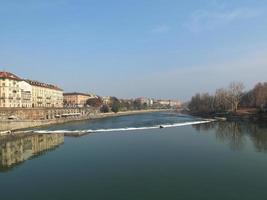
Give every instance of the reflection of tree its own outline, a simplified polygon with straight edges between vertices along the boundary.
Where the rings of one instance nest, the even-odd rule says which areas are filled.
[[[217,126],[216,123],[217,122],[209,122],[211,123],[196,124],[191,126],[194,127],[197,131],[202,132],[200,131],[205,131],[205,132],[209,130],[213,129]]]
[[[232,150],[238,150],[242,149],[245,143],[245,140],[243,136],[241,128],[240,123],[236,122],[218,122],[217,125],[216,133],[216,137],[223,141],[229,141],[229,144]]]
[[[215,130],[216,138],[217,138],[224,142],[229,142],[230,147],[234,150],[238,150],[242,149],[244,144],[244,140],[241,129],[240,124],[236,122],[210,122],[212,123],[198,124],[193,126],[196,130],[200,131],[204,131],[207,132],[207,131],[212,129]]]
[[[248,122],[215,122],[211,123],[194,125],[193,127],[197,130],[201,132],[202,131],[206,132],[210,130],[214,130],[217,138],[225,142],[229,142],[231,149],[235,150],[239,150],[243,148],[245,144],[245,135],[249,136],[249,137],[257,151],[263,152],[267,152],[267,124],[263,124]]]
[[[266,124],[253,124],[251,123],[247,130],[248,133],[251,139],[254,144],[255,148],[260,152],[267,152],[267,128]]]

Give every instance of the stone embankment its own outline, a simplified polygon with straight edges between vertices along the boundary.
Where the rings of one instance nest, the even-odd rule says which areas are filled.
[[[103,118],[109,117],[136,114],[150,112],[155,112],[163,110],[145,110],[129,111],[114,113],[100,113],[99,110],[91,108],[44,108],[26,109],[28,108],[21,109],[16,108],[12,109],[0,109],[0,134],[7,134],[11,131],[29,128],[48,125],[64,123],[75,121]]]

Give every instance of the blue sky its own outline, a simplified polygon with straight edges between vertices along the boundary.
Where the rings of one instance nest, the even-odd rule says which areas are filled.
[[[147,96],[158,98],[167,98],[187,100],[196,92],[213,92],[215,88],[226,87],[232,80],[243,81],[249,90],[257,81],[266,81],[267,67],[267,1],[243,0],[125,0],[50,0],[43,1],[33,0],[0,0],[0,68],[15,73],[22,77],[53,83],[58,85],[66,91],[94,92],[100,95],[113,95],[126,98],[130,97]]]

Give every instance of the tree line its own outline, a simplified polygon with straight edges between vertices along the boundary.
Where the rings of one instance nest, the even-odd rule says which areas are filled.
[[[215,93],[211,95],[212,94],[206,93],[198,93],[193,96],[187,106],[190,112],[195,113],[213,113],[232,112],[236,112],[240,106],[245,107],[256,108],[260,110],[265,110],[267,106],[267,82],[261,83],[256,84],[253,89],[248,91],[244,91],[245,88],[243,82],[232,82],[227,88],[223,88],[217,89]]]
[[[119,99],[116,97],[110,97],[110,99],[108,103],[106,105],[103,101],[101,97],[95,97],[97,98],[92,98],[87,100],[85,104],[85,106],[89,106],[97,108],[99,108],[102,113],[114,112],[116,113],[120,111],[139,110],[143,109],[147,109],[149,107],[148,105],[137,100],[129,100]]]

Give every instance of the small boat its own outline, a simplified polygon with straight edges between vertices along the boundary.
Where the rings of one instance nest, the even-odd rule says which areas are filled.
[[[164,128],[161,124],[159,127],[160,129]]]

